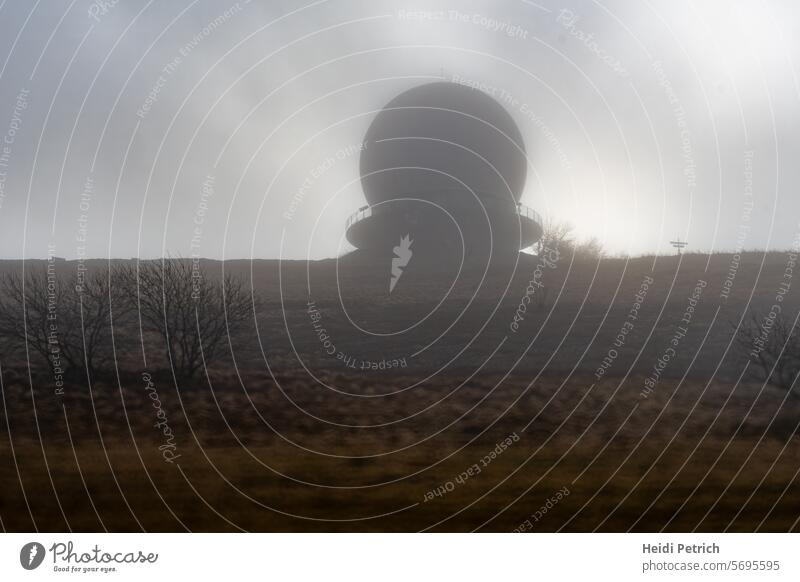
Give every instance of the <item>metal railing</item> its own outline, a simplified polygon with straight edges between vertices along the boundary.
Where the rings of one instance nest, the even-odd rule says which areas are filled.
[[[536,223],[541,227],[544,225],[540,214],[531,208],[521,203],[515,203],[516,211],[519,216],[530,219]],[[373,208],[367,205],[360,208],[354,213],[349,216],[346,222],[346,229],[348,229],[354,224],[372,216],[373,212]],[[486,198],[486,200],[498,199],[495,197]]]
[[[357,211],[348,217],[346,224],[346,230],[350,228],[353,224],[371,216],[372,214],[372,207],[368,206],[363,206]]]
[[[540,214],[531,208],[520,203],[517,203],[517,212],[519,215],[530,219],[537,223],[541,227],[543,227],[543,222]]]

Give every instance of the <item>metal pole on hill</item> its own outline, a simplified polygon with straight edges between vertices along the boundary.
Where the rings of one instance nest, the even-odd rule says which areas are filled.
[[[675,240],[669,242],[677,251],[677,255],[681,256],[682,252],[682,249],[686,247],[689,243],[685,241],[681,241],[679,237]]]

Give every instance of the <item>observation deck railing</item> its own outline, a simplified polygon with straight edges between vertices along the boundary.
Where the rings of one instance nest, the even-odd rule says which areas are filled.
[[[543,227],[543,222],[540,214],[531,208],[521,203],[516,203],[515,206],[517,215],[532,220],[541,228]],[[346,222],[346,230],[356,223],[371,217],[373,213],[373,207],[367,205],[360,208],[354,213],[349,216]],[[489,199],[496,199],[498,198],[495,197]]]

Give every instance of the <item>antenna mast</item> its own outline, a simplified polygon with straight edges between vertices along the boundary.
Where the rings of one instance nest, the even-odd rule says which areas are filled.
[[[682,248],[683,250],[688,244],[688,242],[680,240],[680,236],[676,240],[670,241],[670,243],[677,251],[677,255],[681,256],[682,252]]]

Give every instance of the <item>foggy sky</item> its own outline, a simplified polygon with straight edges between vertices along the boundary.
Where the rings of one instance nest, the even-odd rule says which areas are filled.
[[[671,252],[668,241],[679,235],[700,251],[790,247],[800,231],[800,95],[795,57],[800,54],[800,10],[791,0],[675,2],[383,1],[169,1],[42,2],[5,0],[0,15],[0,258],[95,257],[325,258],[351,249],[343,238],[346,218],[365,203],[358,179],[358,151],[366,129],[378,110],[401,90],[440,78],[478,85],[504,104],[521,129],[529,155],[528,183],[521,201],[546,216],[572,223],[579,237],[597,236],[611,254]]]

